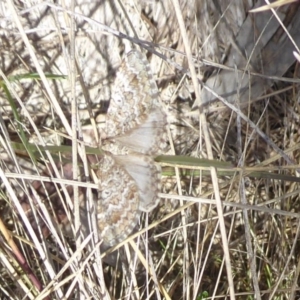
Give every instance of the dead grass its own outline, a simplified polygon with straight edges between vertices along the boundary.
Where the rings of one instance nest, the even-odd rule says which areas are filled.
[[[176,9],[176,1],[95,1],[74,3],[75,14],[71,2],[67,7],[35,1],[18,2],[7,0],[0,3],[0,64],[1,141],[0,260],[0,299],[10,299],[185,299],[299,299],[299,293],[299,163],[299,65],[292,54],[300,44],[298,33],[300,12],[299,3],[281,7],[277,10],[248,14],[249,7],[241,1],[181,1]],[[168,114],[170,142],[169,157],[159,157],[163,170],[161,201],[153,212],[142,218],[139,232],[117,247],[123,264],[120,269],[106,263],[115,261],[115,254],[100,253],[97,244],[90,253],[85,247],[89,240],[65,238],[58,226],[51,201],[42,200],[30,207],[43,226],[37,226],[25,215],[20,203],[41,190],[33,183],[46,184],[49,173],[45,173],[43,160],[55,168],[57,159],[64,159],[63,150],[73,154],[73,165],[77,163],[77,152],[88,176],[87,162],[81,143],[69,147],[71,138],[76,136],[76,124],[91,122],[108,106],[111,85],[121,57],[133,47],[145,48],[161,93],[161,99]],[[65,199],[69,218],[77,229],[82,186],[91,192],[94,185],[83,175],[72,192],[66,186],[75,182],[63,180],[58,171],[53,173],[61,199]],[[38,153],[28,146],[28,141],[40,146],[53,145],[58,147]],[[188,158],[209,158],[209,163]],[[26,149],[18,149],[14,142],[25,145]],[[256,6],[264,5],[264,1],[257,1]],[[44,230],[52,233],[46,238]],[[281,25],[276,16],[284,19]],[[228,163],[221,166],[217,160]],[[284,28],[289,28],[290,38]],[[70,199],[74,194],[75,202]]]

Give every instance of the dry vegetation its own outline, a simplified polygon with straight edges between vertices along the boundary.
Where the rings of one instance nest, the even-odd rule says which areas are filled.
[[[300,52],[300,10],[298,2],[262,12],[248,12],[254,7],[265,5],[264,1],[227,0],[223,1],[195,0],[165,1],[112,0],[108,1],[55,1],[51,4],[43,1],[21,1],[5,0],[0,2],[0,102],[1,145],[0,254],[0,299],[247,299],[299,299],[299,185],[299,83],[299,65],[292,51]],[[37,226],[22,213],[21,202],[37,190],[36,183],[40,181],[45,160],[51,163],[64,158],[63,149],[71,154],[71,139],[78,123],[86,124],[108,107],[111,84],[122,56],[134,47],[146,52],[159,88],[162,102],[167,112],[170,143],[168,155],[159,158],[163,171],[161,198],[157,208],[141,220],[141,231],[118,248],[122,262],[119,268],[109,265],[115,258],[111,255],[101,260],[98,246],[91,254],[84,246],[85,241],[65,238],[57,226],[50,202],[41,202],[42,216],[49,228]],[[28,142],[38,145],[55,145],[47,152],[37,152],[28,147]],[[59,191],[64,186],[62,178],[57,180]],[[73,204],[66,202],[71,214]],[[85,179],[81,185],[91,187]]]

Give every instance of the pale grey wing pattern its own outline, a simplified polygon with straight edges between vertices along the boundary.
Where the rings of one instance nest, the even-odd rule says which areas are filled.
[[[140,197],[138,186],[135,181],[127,171],[122,166],[118,164],[112,156],[107,154],[101,159],[98,172],[99,186],[97,205],[97,218],[99,233],[104,242],[105,246],[113,246],[127,238],[132,232],[138,222],[140,215],[139,207]]]
[[[117,74],[115,83],[113,89],[109,107],[106,116],[106,120],[104,128],[99,128],[99,136],[102,137],[102,149],[117,155],[132,152],[137,152],[150,155],[158,155],[163,152],[167,145],[166,126],[166,115],[162,107],[159,102],[158,89],[145,56],[136,50],[131,50],[125,57]],[[92,129],[84,129],[83,136],[85,142],[92,146],[96,146],[96,140]]]
[[[117,145],[116,150],[112,147],[109,149],[117,155],[119,150],[124,148],[129,150],[129,152],[137,152],[150,155],[158,155],[163,152],[167,145],[166,140],[166,121],[165,114],[159,109],[157,108],[152,110],[146,118],[144,122],[137,127],[127,132],[123,135],[114,137],[112,140],[108,140],[108,143],[112,142]]]
[[[136,185],[138,189],[139,197],[139,210],[143,212],[149,212],[154,209],[157,205],[159,200],[158,195],[160,188],[161,170],[160,165],[156,164],[153,159],[147,156],[139,154],[130,155],[126,155],[114,156],[115,161],[117,162],[119,166],[126,170],[129,175],[135,180]]]
[[[131,50],[125,57],[117,73],[115,82],[112,91],[112,95],[106,117],[106,126],[105,133],[107,137],[113,137],[122,135],[143,123],[154,105],[157,104],[158,95],[158,91],[156,83],[152,75],[150,67],[145,56],[137,50]]]

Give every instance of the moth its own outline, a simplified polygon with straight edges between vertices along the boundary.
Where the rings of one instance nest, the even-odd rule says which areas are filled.
[[[97,216],[99,233],[105,245],[112,246],[127,238],[136,226],[142,212],[149,212],[157,206],[161,172],[160,166],[154,162],[153,156],[160,154],[166,146],[166,116],[159,100],[159,94],[157,86],[146,58],[142,53],[136,50],[132,50],[125,56],[117,73],[106,118],[105,128],[98,132],[102,139],[102,149],[106,151],[98,163],[99,195],[97,202]],[[84,139],[90,141],[90,146],[96,146],[93,138],[89,136]],[[84,132],[84,135],[92,135],[92,130]]]

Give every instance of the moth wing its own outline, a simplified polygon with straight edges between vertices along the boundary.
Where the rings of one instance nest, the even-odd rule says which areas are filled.
[[[113,246],[127,238],[132,233],[138,222],[140,215],[139,205],[140,199],[140,194],[136,183],[124,167],[120,165],[109,155],[104,155],[101,161],[98,173],[99,177],[99,194],[97,204],[97,218],[99,233],[105,244],[109,246]]]
[[[156,83],[154,79],[148,62],[145,56],[137,50],[132,50],[125,56],[117,73],[115,83],[112,89],[112,94],[106,118],[106,126],[105,133],[107,137],[112,137],[124,134],[130,130],[141,124],[149,113],[158,96],[158,91]]]
[[[158,199],[158,194],[160,191],[160,187],[161,169],[159,165],[154,162],[152,158],[144,155],[138,154],[128,154],[130,155],[114,156],[117,163],[123,167],[127,172],[134,180],[138,189],[139,195],[139,209],[144,212],[149,212],[157,206],[159,198]]]
[[[165,128],[166,124],[165,115],[162,111],[158,109],[153,109],[142,124],[132,130],[121,136],[116,136],[114,139],[116,142],[134,151],[146,154],[157,155],[162,152],[166,145],[166,132]]]

